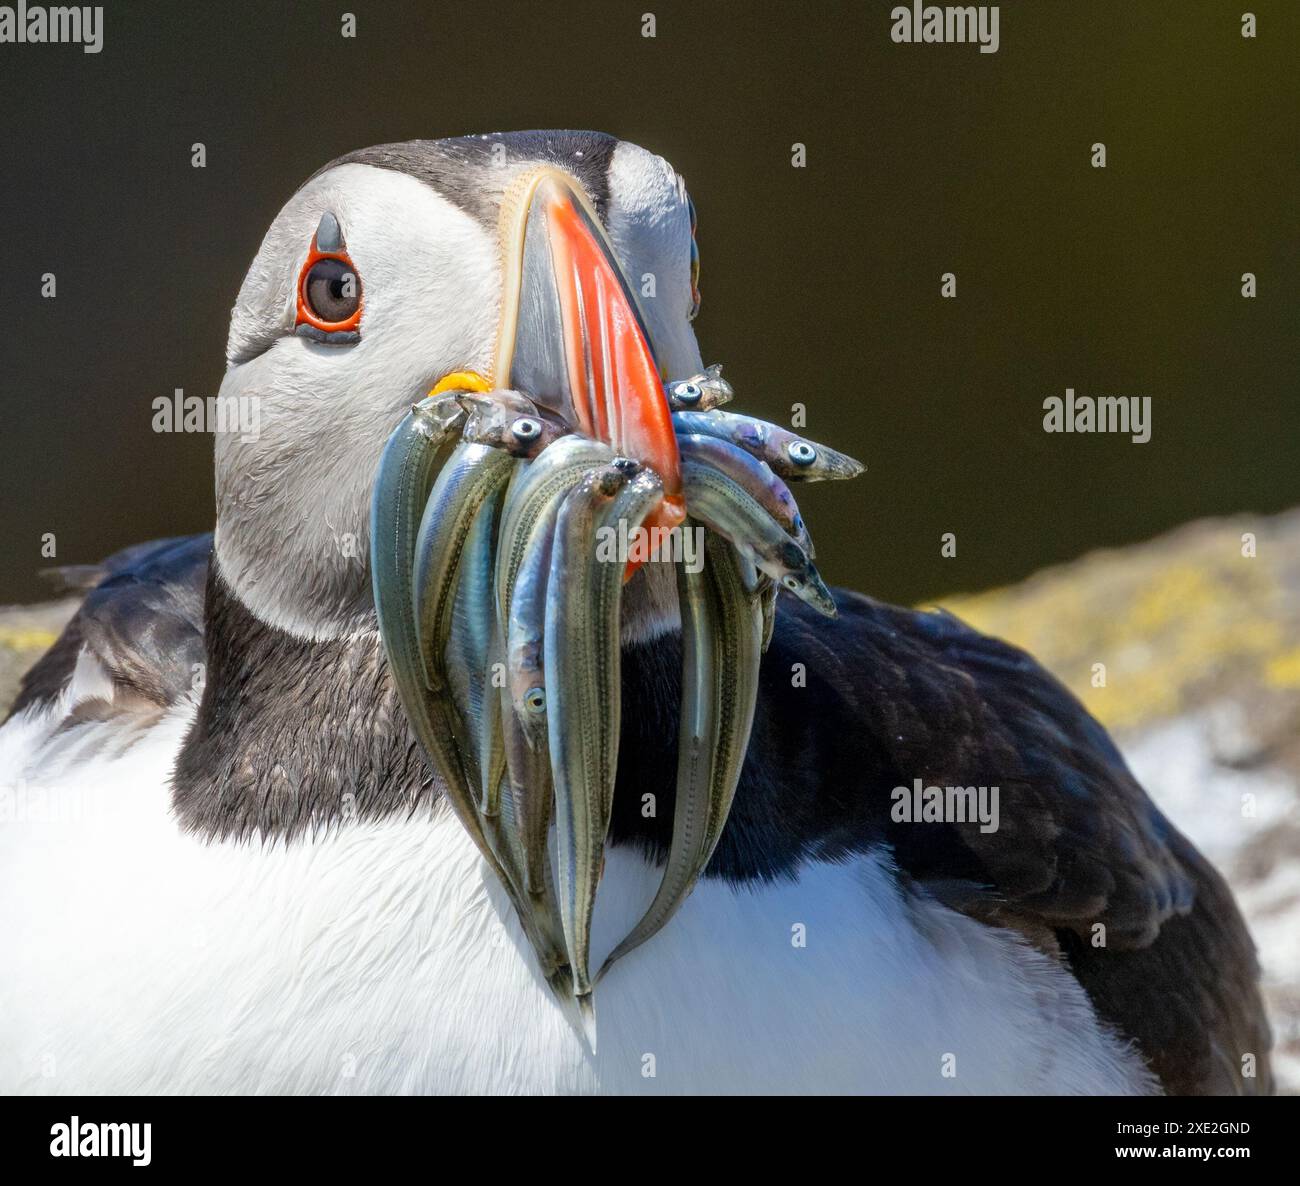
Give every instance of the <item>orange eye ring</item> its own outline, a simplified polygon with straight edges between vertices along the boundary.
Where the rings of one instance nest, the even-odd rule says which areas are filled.
[[[355,331],[359,324],[363,308],[363,290],[358,272],[347,253],[343,251],[319,251],[313,236],[313,243],[299,275],[297,290],[297,325],[308,325],[324,333],[337,333]],[[333,260],[342,263],[357,285],[357,306],[346,319],[332,321],[323,319],[313,310],[308,293],[308,283],[313,269],[319,262]]]

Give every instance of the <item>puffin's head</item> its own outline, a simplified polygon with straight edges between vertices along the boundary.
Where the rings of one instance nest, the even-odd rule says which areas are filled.
[[[682,180],[665,161],[630,143],[597,133],[557,130],[385,145],[348,154],[319,171],[288,201],[271,226],[241,288],[232,318],[221,396],[256,400],[257,433],[216,435],[217,567],[237,597],[264,622],[306,639],[335,638],[367,627],[372,609],[368,527],[372,481],[385,441],[412,404],[435,389],[471,385],[516,387],[547,400],[576,430],[607,438],[631,455],[671,471],[677,457],[659,381],[689,376],[702,368],[691,323],[698,301],[692,208]],[[567,374],[559,343],[575,334],[610,348],[621,377],[616,398],[596,407],[579,376]],[[643,581],[641,633],[667,620],[667,601],[653,587],[657,574]],[[623,282],[633,287],[643,324],[598,297]]]

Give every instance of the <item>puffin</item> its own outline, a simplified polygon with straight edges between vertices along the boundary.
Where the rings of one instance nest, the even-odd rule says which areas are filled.
[[[1226,883],[1145,794],[1104,729],[1031,656],[940,611],[900,608],[842,589],[833,621],[783,592],[763,665],[749,746],[725,831],[692,894],[662,932],[614,965],[600,985],[600,1043],[593,1049],[546,985],[505,892],[454,815],[409,726],[378,634],[369,567],[368,513],[377,459],[399,420],[426,394],[491,367],[506,267],[497,214],[513,177],[539,165],[565,172],[583,189],[628,277],[656,277],[644,320],[665,380],[698,374],[695,211],[683,180],[665,160],[632,143],[591,131],[536,131],[379,145],[341,156],[306,180],[271,223],[233,306],[221,397],[257,401],[259,431],[215,434],[215,531],[142,544],[67,574],[84,599],[60,637],[29,673],[0,733],[0,771],[16,793],[0,834],[0,932],[5,936],[0,1089],[18,1093],[1251,1094],[1270,1092],[1269,1036],[1252,943]],[[671,838],[682,638],[673,599],[639,573],[624,595],[617,785],[592,942],[607,953],[654,895]],[[997,788],[998,824],[897,810],[914,788]],[[344,257],[359,284],[340,284],[332,258]]]

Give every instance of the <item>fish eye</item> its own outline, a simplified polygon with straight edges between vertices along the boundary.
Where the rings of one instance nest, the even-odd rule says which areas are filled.
[[[512,428],[512,432],[515,438],[522,442],[529,442],[538,438],[542,431],[542,426],[537,420],[529,417],[522,417],[514,421]]]
[[[787,454],[793,463],[800,466],[809,466],[816,460],[817,452],[815,448],[806,441],[798,440],[790,443],[787,447]]]
[[[334,256],[324,256],[315,260],[303,275],[300,294],[300,319],[328,331],[346,330],[353,328],[360,312],[361,296],[360,282],[350,261]],[[302,318],[302,312],[310,315]]]
[[[528,690],[524,696],[524,704],[528,711],[538,715],[546,710],[546,699],[544,689],[540,687],[535,687]]]
[[[674,385],[673,394],[681,403],[692,404],[699,402],[703,394],[701,388],[693,382],[682,382]]]
[[[782,579],[782,583],[787,590],[796,591],[801,588],[801,583],[795,576],[786,574]]]

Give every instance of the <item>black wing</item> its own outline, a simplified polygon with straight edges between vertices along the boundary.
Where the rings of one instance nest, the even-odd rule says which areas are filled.
[[[840,618],[829,622],[783,595],[774,641],[764,661],[754,732],[733,811],[707,875],[738,881],[789,875],[804,858],[829,859],[887,844],[904,876],[953,907],[989,923],[1015,928],[1069,964],[1104,1018],[1137,1043],[1168,1092],[1267,1091],[1269,1033],[1258,991],[1254,949],[1224,881],[1150,801],[1105,731],[1064,687],[1023,651],[974,631],[949,613],[906,610],[839,590]],[[656,704],[656,712],[624,713],[613,838],[664,851],[671,808],[649,824],[636,814],[643,792],[664,793],[653,772],[671,769],[679,651],[659,640],[624,666],[624,704]],[[891,819],[892,790],[920,778],[923,786],[999,787],[999,828],[986,834],[978,822],[914,824]],[[1246,1055],[1254,1055],[1256,1078],[1242,1077]]]
[[[82,605],[52,647],[25,676],[10,715],[55,701],[67,687],[82,651],[98,662],[113,684],[113,699],[85,703],[76,710],[80,720],[126,713],[157,714],[193,691],[196,671],[204,661],[203,624],[204,587],[212,545],[211,533],[153,541],[124,549],[97,565],[54,571],[72,588],[89,588]]]
[[[937,663],[960,671],[982,703],[985,735],[1001,751],[993,762],[1018,776],[1003,783],[1003,830],[989,835],[967,825],[954,828],[1009,911],[1054,929],[1061,951],[1102,1016],[1135,1040],[1169,1093],[1237,1094],[1271,1091],[1269,1028],[1258,989],[1258,963],[1250,937],[1224,879],[1148,799],[1106,733],[1071,694],[1023,651],[974,631],[948,614],[915,615],[934,640]],[[1095,944],[1095,923],[1106,926],[1104,946]]]

